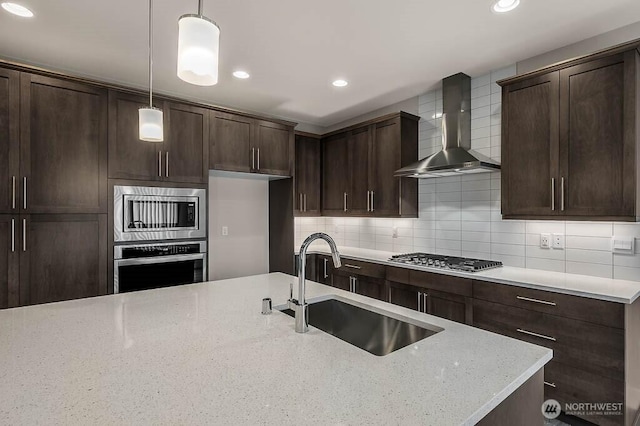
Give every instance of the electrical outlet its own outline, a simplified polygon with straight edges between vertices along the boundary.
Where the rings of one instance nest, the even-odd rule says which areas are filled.
[[[551,236],[551,235],[546,233],[542,233],[541,235],[540,233],[540,247],[543,248],[550,248]]]
[[[564,234],[562,234],[554,233],[552,237],[552,247],[555,249],[563,249],[565,241],[564,240]]]
[[[392,238],[398,238],[398,229],[397,227],[393,227],[392,230]]]
[[[226,226],[222,226],[221,232],[222,236],[228,236],[228,227]]]

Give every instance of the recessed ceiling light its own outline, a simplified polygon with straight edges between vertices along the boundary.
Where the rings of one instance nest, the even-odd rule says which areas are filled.
[[[233,76],[240,79],[246,79],[250,77],[250,75],[248,72],[240,70],[233,72]]]
[[[492,7],[493,12],[502,13],[510,11],[516,8],[520,4],[520,0],[499,0],[495,1]]]
[[[27,8],[21,5],[15,3],[7,2],[3,2],[1,5],[3,9],[17,16],[29,18],[34,16],[33,12]]]
[[[332,82],[333,86],[338,87],[344,87],[348,85],[348,83],[346,80],[340,79],[338,79]]]

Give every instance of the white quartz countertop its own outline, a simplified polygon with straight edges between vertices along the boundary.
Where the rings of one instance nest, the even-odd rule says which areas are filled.
[[[403,424],[448,425],[474,424],[546,364],[552,357],[551,350],[311,282],[307,286],[308,298],[336,294],[357,304],[366,304],[445,329],[441,332],[380,358],[316,329],[304,334],[295,334],[293,318],[275,311],[270,315],[261,315],[261,298],[272,297],[275,306],[286,301],[294,277],[277,273],[228,280],[107,296],[0,311],[0,424]]]
[[[632,281],[597,277],[505,266],[473,273],[403,264],[389,261],[390,257],[395,254],[390,252],[349,247],[338,247],[339,251],[343,257],[384,264],[391,266],[401,267],[474,279],[481,281],[487,281],[579,296],[620,303],[631,304],[640,296],[640,281]],[[328,246],[314,244],[308,249],[308,253],[330,254]]]

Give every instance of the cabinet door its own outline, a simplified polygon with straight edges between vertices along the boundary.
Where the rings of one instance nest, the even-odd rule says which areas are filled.
[[[148,98],[113,91],[109,91],[109,178],[133,179],[138,180],[162,180],[162,159],[163,143],[156,143],[139,140],[139,121],[138,110],[142,107],[148,106]],[[158,108],[162,108],[163,104],[157,102],[153,105]],[[165,133],[164,138],[168,137],[164,128]]]
[[[316,138],[296,135],[295,155],[296,159],[295,166],[296,194],[295,192],[295,211],[297,215],[304,215],[317,216],[321,214],[320,205],[321,163],[321,145],[320,140]]]
[[[335,273],[330,277],[332,277],[331,284],[334,287],[347,291],[351,291],[351,276]]]
[[[210,126],[209,169],[244,172],[249,172],[253,169],[255,162],[255,151],[252,151],[254,140],[254,120],[242,116],[212,111],[210,117]]]
[[[390,303],[415,310],[422,310],[423,299],[422,296],[422,289],[408,285],[394,282],[390,282]]]
[[[347,208],[349,213],[359,215],[366,215],[370,213],[369,196],[370,187],[369,184],[369,171],[370,145],[371,135],[369,126],[351,130],[348,139],[349,188],[347,202]],[[376,173],[378,171],[371,171]]]
[[[21,133],[20,166],[22,178],[22,192],[27,194],[26,211],[30,213],[106,213],[107,207],[107,95],[105,90],[86,85],[23,73],[21,77],[21,112],[20,119]]]
[[[322,183],[323,187],[322,198],[322,207],[323,215],[342,215],[346,214],[345,195],[349,190],[349,165],[346,133],[340,133],[323,140],[323,151],[322,172],[323,176]]]
[[[356,276],[355,287],[355,292],[358,294],[373,298],[380,300],[386,300],[384,292],[384,281],[364,276]]]
[[[0,215],[0,309],[18,306],[19,300],[18,264],[20,245],[18,239],[18,229],[19,225],[17,216]]]
[[[372,208],[375,216],[398,216],[400,199],[400,178],[394,177],[394,172],[401,167],[401,149],[400,118],[394,119],[375,124],[373,130],[371,169],[371,183],[370,187],[373,192],[372,201]]]
[[[461,296],[430,290],[425,290],[427,303],[427,313],[436,316],[461,323],[471,324],[472,299]]]
[[[560,144],[561,148],[560,179],[564,179],[564,185],[561,189],[561,208],[567,216],[635,216],[635,186],[637,182],[635,175],[635,132],[627,131],[635,119],[635,55],[631,51],[626,58],[624,54],[578,65],[560,71]]]
[[[559,79],[557,71],[508,86],[503,88],[502,123],[502,213],[505,217],[551,216],[560,214],[560,206],[557,202],[560,185],[558,178],[559,135],[558,131],[559,109]]]
[[[20,305],[45,303],[107,294],[107,215],[100,215],[21,215],[20,224],[24,245],[21,244],[20,261]]]
[[[208,178],[208,157],[209,125],[208,121],[209,111],[203,108],[174,103],[168,103],[165,113],[168,126],[167,132],[168,136],[165,143],[164,174],[166,180],[174,182],[201,183],[206,183]]]
[[[317,272],[317,281],[324,284],[331,285],[331,277],[334,270],[334,266],[332,258],[330,256],[322,255],[317,255],[317,264],[316,268]]]
[[[256,163],[253,169],[260,173],[274,175],[291,176],[291,158],[293,146],[293,131],[290,127],[283,125],[266,121],[256,121],[256,144],[252,147],[257,149],[256,154]]]
[[[19,75],[18,71],[0,69],[0,213],[10,213],[16,211],[19,207],[19,196],[18,192],[19,168]]]

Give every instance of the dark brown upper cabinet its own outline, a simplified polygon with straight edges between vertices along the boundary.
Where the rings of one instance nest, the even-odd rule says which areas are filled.
[[[418,193],[418,183],[416,179],[408,178],[398,178],[393,175],[396,170],[417,160],[418,130],[418,117],[402,112],[382,117],[344,129],[323,138],[323,197],[322,214],[328,216],[417,217]]]
[[[208,172],[206,157],[208,146],[205,142],[208,138],[209,127],[208,122],[209,114],[207,109],[158,99],[154,100],[154,106],[163,110],[164,142],[148,142],[139,139],[138,115],[139,108],[148,106],[148,97],[113,91],[109,91],[109,178],[194,183],[206,183]]]
[[[20,161],[19,198],[22,212],[33,213],[107,213],[107,90],[83,84],[25,73],[21,73],[20,104]]]
[[[640,185],[636,177],[639,163],[637,124],[640,110],[637,106],[639,82],[638,66],[639,57],[635,47],[631,50],[618,48],[553,66],[543,70],[501,81],[502,89],[502,213],[504,218],[532,219],[609,220],[635,221],[640,215]]]
[[[20,75],[18,71],[0,69],[0,194],[0,213],[13,213],[18,211],[19,207],[18,193],[19,179],[19,107]]]
[[[321,213],[320,187],[321,189],[321,143],[319,137],[307,135],[296,134],[295,145],[295,187],[294,210],[295,216],[319,216]]]
[[[326,216],[331,216],[346,215],[348,210],[348,201],[349,181],[350,177],[348,156],[347,133],[343,132],[324,138],[322,144],[322,214]]]
[[[206,183],[208,178],[208,143],[204,142],[209,140],[209,111],[203,108],[168,101],[165,105],[165,118],[168,128],[166,132],[168,136],[164,143],[165,156],[164,163],[165,167],[164,174],[164,179],[173,182],[198,183]]]
[[[294,136],[292,126],[247,117],[236,114],[227,113],[216,111],[211,111],[210,121],[209,164],[210,169],[218,170],[286,176],[290,176],[293,164]]]

